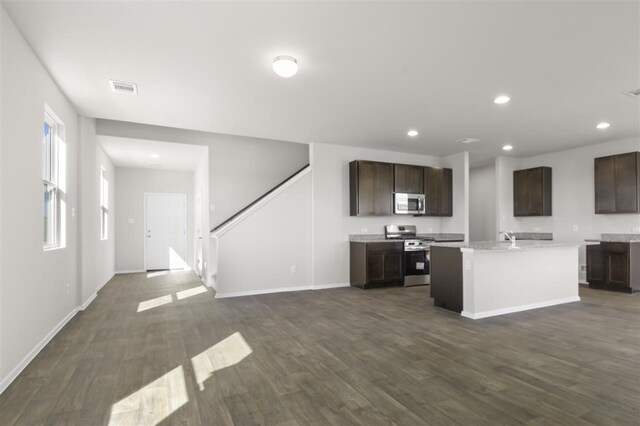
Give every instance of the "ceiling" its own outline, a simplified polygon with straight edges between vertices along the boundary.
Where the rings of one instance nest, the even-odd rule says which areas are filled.
[[[334,143],[433,155],[446,155],[469,150],[473,165],[503,154],[500,148],[507,143],[515,147],[508,155],[525,156],[629,137],[640,139],[640,101],[621,93],[640,87],[640,2],[575,2],[569,1],[525,2],[397,2],[305,2],[126,2],[113,0],[102,2],[2,2],[7,10],[56,81],[81,114],[92,117],[298,142]],[[271,70],[272,57],[285,54],[297,57],[301,69],[290,80],[277,77]],[[139,96],[111,93],[108,79],[138,83]],[[507,93],[513,100],[505,105],[493,104],[494,96]],[[455,141],[468,137],[482,140],[467,146]],[[607,131],[594,128],[600,120],[612,123]],[[413,139],[406,136],[408,129],[418,129],[419,135]]]
[[[126,138],[98,135],[97,139],[116,167],[125,167],[185,171],[194,171],[204,157],[208,156],[207,147],[201,146]]]

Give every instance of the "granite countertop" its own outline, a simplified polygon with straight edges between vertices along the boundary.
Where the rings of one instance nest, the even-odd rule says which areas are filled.
[[[513,248],[511,242],[493,241],[482,241],[466,243],[438,243],[432,244],[432,247],[442,247],[459,248],[463,251],[481,250],[510,251],[516,251],[520,249],[535,249],[561,247],[577,247],[581,244],[576,243],[558,242],[542,240],[536,241],[517,241],[515,249]]]
[[[553,240],[553,233],[543,232],[513,232],[517,240]],[[506,235],[504,238],[506,239]]]
[[[640,234],[636,233],[622,234],[610,234],[602,233],[600,239],[585,239],[586,242],[598,243],[601,242],[626,242],[631,243],[640,242]]]
[[[426,238],[433,238],[435,242],[460,241],[464,241],[464,234],[460,233],[421,233],[416,235],[419,237]],[[369,243],[378,242],[387,242],[400,241],[398,240],[391,240],[385,239],[384,234],[353,234],[349,236],[349,241],[360,242],[371,242]]]

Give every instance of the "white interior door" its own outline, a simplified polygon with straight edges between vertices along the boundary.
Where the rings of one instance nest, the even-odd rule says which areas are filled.
[[[181,269],[187,267],[186,257],[187,253],[187,239],[186,194],[145,194],[146,230],[146,270]]]

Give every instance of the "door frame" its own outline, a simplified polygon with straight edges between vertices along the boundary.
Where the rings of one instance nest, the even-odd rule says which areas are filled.
[[[149,195],[165,195],[180,196],[184,201],[185,234],[183,234],[186,252],[185,255],[188,258],[188,225],[189,222],[187,204],[187,194],[183,193],[157,192],[143,192],[143,231],[142,235],[143,241],[143,264],[144,272],[148,272],[147,265],[147,246],[146,248],[147,240],[147,199]],[[191,268],[186,258],[185,263]]]

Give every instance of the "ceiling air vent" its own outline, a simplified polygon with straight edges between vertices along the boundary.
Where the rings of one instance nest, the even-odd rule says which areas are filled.
[[[635,90],[630,90],[622,93],[625,95],[634,98],[636,98],[640,97],[640,89],[633,89]]]
[[[480,142],[480,140],[475,138],[470,138],[466,137],[468,138],[464,138],[457,140],[457,142],[466,144],[470,144]]]
[[[125,82],[113,80],[109,80],[111,88],[113,92],[130,94],[137,95],[138,93],[136,84],[132,83]]]

